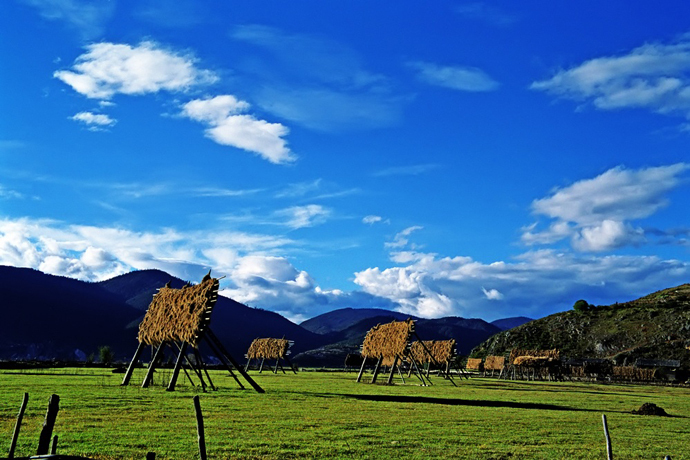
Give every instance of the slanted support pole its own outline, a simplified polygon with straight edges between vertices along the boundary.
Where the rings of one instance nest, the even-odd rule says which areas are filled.
[[[151,382],[155,368],[162,356],[165,343],[165,341],[158,346],[150,363],[148,370],[142,383],[142,388],[147,388]]]
[[[242,368],[227,351],[219,340],[211,330],[210,328],[207,328],[205,337],[209,337],[215,344],[221,352],[226,358],[245,379],[257,392],[262,393],[266,392],[253,380],[249,374],[242,369]]]
[[[387,382],[388,385],[392,384],[392,382],[396,367],[397,363],[398,363],[399,357],[396,355],[393,362],[390,372]]]
[[[169,384],[166,391],[174,391],[176,383],[183,361],[185,352],[188,346],[188,342],[183,342],[178,355]]]
[[[356,382],[360,382],[362,378],[364,371],[367,359],[366,357],[363,357],[362,365],[361,366]]]
[[[292,363],[286,355],[284,358],[288,364],[291,368],[294,374],[297,374],[297,370],[296,370],[294,365]]]
[[[14,454],[20,430],[22,422],[23,417],[28,403],[29,397],[29,393],[25,392],[23,398],[17,418],[13,434],[9,451],[8,458],[10,459],[14,458]]]
[[[379,374],[381,365],[383,358],[383,356],[380,356],[375,367],[371,382],[372,384],[376,382],[378,374]]]
[[[135,367],[138,362],[141,355],[146,347],[146,346],[143,342],[139,342],[139,344],[131,361],[127,369],[122,381],[121,385],[124,386],[128,385],[133,373]]]

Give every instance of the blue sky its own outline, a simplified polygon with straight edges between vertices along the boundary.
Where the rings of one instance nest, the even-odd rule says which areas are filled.
[[[252,306],[273,310],[298,321],[341,307],[386,307],[426,317],[457,316],[493,319],[520,315],[539,317],[569,308],[581,297],[596,305],[622,301],[690,281],[690,182],[690,3],[669,1],[662,8],[644,1],[578,2],[300,2],[7,0],[0,3],[0,263],[97,282],[136,269],[157,268],[196,282],[210,269],[222,279],[223,294]]]

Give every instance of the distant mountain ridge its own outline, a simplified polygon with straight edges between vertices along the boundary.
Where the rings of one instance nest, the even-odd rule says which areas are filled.
[[[300,325],[306,329],[319,334],[325,334],[342,331],[365,319],[380,316],[390,317],[393,320],[419,319],[417,317],[402,313],[383,309],[369,308],[342,308],[322,314],[302,322]]]
[[[136,348],[138,325],[158,288],[170,281],[172,287],[181,287],[185,282],[159,270],[144,270],[131,272],[100,283],[89,283],[69,278],[50,275],[32,269],[0,266],[0,314],[4,319],[0,324],[0,359],[75,359],[77,350],[87,355],[95,352],[99,346],[110,345],[118,359],[128,359]],[[276,313],[248,307],[220,295],[213,312],[211,328],[234,357],[241,361],[253,338],[261,337],[285,337],[295,341],[294,353],[323,345],[325,338],[302,328]]]
[[[0,359],[82,359],[87,355],[96,353],[99,346],[109,345],[118,359],[127,361],[136,348],[138,327],[155,293],[169,281],[172,288],[181,288],[186,282],[159,270],[139,270],[96,283],[46,274],[34,269],[0,266],[0,314],[3,320],[0,324]],[[293,360],[300,365],[341,365],[347,353],[358,350],[367,332],[376,324],[407,319],[410,315],[383,309],[364,309],[348,308],[325,313],[298,325],[274,312],[246,306],[220,295],[211,320],[211,328],[235,358],[241,361],[252,340],[259,337],[284,337],[294,341]],[[451,317],[430,320],[413,317],[416,321],[417,334],[424,340],[456,338],[459,353],[466,354],[475,346],[501,330],[483,320]]]
[[[508,330],[529,322],[534,319],[526,317],[521,316],[515,317],[505,318],[493,321],[490,323],[496,326],[502,330]]]

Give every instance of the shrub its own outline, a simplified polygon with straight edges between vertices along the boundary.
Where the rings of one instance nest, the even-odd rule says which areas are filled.
[[[104,365],[108,365],[112,363],[114,359],[114,354],[110,347],[106,345],[107,346],[101,346],[98,350],[100,362],[104,364]]]
[[[580,312],[586,311],[591,309],[591,307],[588,303],[588,302],[582,299],[578,300],[577,300],[573,306],[573,310]]]

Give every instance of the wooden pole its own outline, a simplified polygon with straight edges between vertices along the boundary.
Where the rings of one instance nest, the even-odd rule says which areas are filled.
[[[249,374],[242,369],[242,368],[227,351],[224,347],[220,341],[211,330],[210,328],[206,328],[206,336],[210,337],[216,344],[216,345],[225,357],[255,390],[260,393],[265,393],[265,391],[253,380]]]
[[[608,460],[612,460],[613,458],[611,441],[608,429],[606,415],[602,413],[602,419],[604,432],[606,441],[607,453],[607,458]]]
[[[383,358],[384,357],[380,356],[375,367],[371,382],[369,383],[375,383],[378,375],[379,374],[381,365]]]
[[[294,374],[297,374],[297,370],[296,370],[294,365],[293,364],[286,355],[284,358],[293,371]]]
[[[216,347],[210,339],[207,339],[206,342],[210,347],[215,354],[218,359],[225,365],[228,370],[230,374],[235,380],[241,389],[245,388],[237,377],[233,371],[230,363]]]
[[[389,377],[388,376],[387,384],[392,384],[392,382],[393,378],[397,363],[398,363],[399,357],[396,355],[394,359],[393,365],[392,365]]]
[[[188,344],[187,342],[183,342],[177,359],[173,371],[169,384],[166,391],[174,391],[177,379],[178,378],[180,369],[181,369],[183,360],[185,356],[184,355]]]
[[[196,359],[197,362],[199,366],[204,372],[208,380],[210,386],[212,390],[216,391],[216,387],[214,386],[212,382],[207,368],[204,362],[201,354],[199,350],[200,349],[194,348],[194,352]],[[202,381],[203,383],[203,378]]]
[[[400,364],[397,368],[399,374],[403,384],[405,384],[405,379],[401,369],[401,365]]]
[[[193,398],[196,416],[197,426],[198,440],[199,454],[201,460],[207,460],[206,445],[205,441],[204,424],[203,417],[200,405],[199,397],[198,395]]]
[[[146,455],[146,460],[154,460],[156,459],[156,455],[155,452],[148,452]]]
[[[134,370],[134,368],[139,360],[140,356],[144,350],[146,346],[144,343],[140,342],[131,361],[123,378],[121,385],[124,386],[128,385]]]
[[[56,455],[57,451],[58,435],[54,435],[52,441],[50,452],[51,455]]]
[[[260,363],[259,372],[260,373],[262,372],[264,364],[265,358],[262,358]]]
[[[54,394],[50,397],[43,426],[39,438],[39,442],[37,450],[37,455],[44,455],[48,454],[54,426],[59,408],[59,395]]]
[[[363,357],[362,363],[356,382],[360,382],[364,371],[367,359],[366,357]]]
[[[25,392],[23,398],[17,418],[13,434],[9,451],[8,458],[13,459],[19,434],[23,417],[28,403],[29,397],[29,393]]]
[[[147,388],[151,382],[155,368],[158,362],[163,355],[163,350],[165,343],[165,341],[159,345],[154,354],[152,359],[149,364],[149,367],[146,374],[141,386],[143,388]]]

